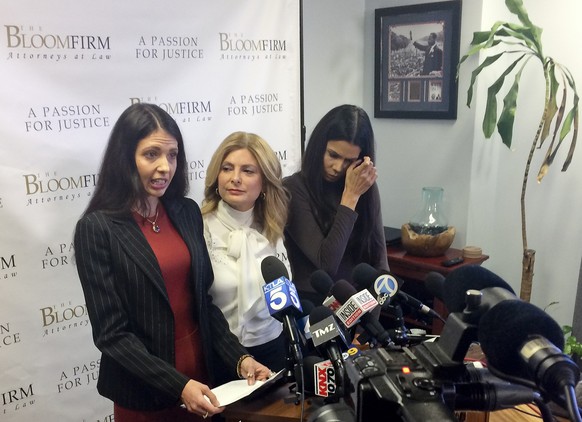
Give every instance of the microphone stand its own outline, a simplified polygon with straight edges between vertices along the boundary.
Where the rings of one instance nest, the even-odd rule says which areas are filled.
[[[286,362],[287,370],[287,374],[286,376],[288,380],[295,378],[296,385],[297,387],[295,393],[295,404],[302,404],[303,408],[304,388],[303,356],[299,342],[299,336],[295,325],[292,321],[292,317],[285,315],[284,318],[284,329],[286,332],[288,340],[288,350]]]
[[[394,319],[397,327],[389,330],[392,339],[396,345],[407,345],[409,340],[407,330],[404,319],[402,308],[397,304],[390,304],[385,308]]]

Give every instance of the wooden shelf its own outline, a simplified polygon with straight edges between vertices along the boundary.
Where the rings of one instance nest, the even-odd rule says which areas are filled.
[[[446,307],[440,299],[429,294],[424,285],[426,277],[429,272],[436,272],[441,274],[446,277],[451,271],[462,266],[471,265],[480,265],[490,257],[487,255],[482,255],[478,258],[465,258],[463,262],[451,267],[446,267],[442,265],[443,261],[462,256],[462,250],[453,248],[449,248],[444,255],[435,257],[421,257],[412,255],[408,253],[400,246],[387,246],[387,254],[390,270],[393,274],[403,279],[406,283],[403,287],[403,291],[407,292],[422,301],[428,298],[432,304],[432,308],[445,319],[448,314]],[[440,334],[444,325],[442,321],[436,319],[427,325],[421,323],[415,324],[414,320],[407,319],[407,322],[425,329],[433,334]]]

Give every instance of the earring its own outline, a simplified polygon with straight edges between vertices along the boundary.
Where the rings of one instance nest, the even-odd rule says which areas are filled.
[[[266,197],[266,196],[265,192],[261,192],[260,196],[263,201]]]
[[[219,197],[220,197],[219,190],[217,186],[215,189],[216,196],[217,195]]]

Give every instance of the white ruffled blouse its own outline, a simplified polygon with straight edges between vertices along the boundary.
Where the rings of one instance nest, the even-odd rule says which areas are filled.
[[[204,233],[214,272],[214,282],[210,290],[214,302],[223,312],[229,324],[231,331],[236,335],[243,346],[248,347],[260,345],[277,338],[282,333],[282,324],[270,315],[266,305],[262,288],[265,284],[261,270],[261,261],[268,256],[276,256],[285,264],[291,276],[291,271],[283,241],[279,239],[275,248],[258,230],[252,227],[253,217],[253,209],[243,212],[235,210],[223,201],[219,201],[216,212],[204,215]]]

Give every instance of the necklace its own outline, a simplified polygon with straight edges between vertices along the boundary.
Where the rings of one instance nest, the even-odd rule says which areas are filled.
[[[156,208],[156,214],[154,220],[155,221],[152,221],[148,218],[144,216],[145,219],[151,224],[152,224],[152,229],[154,233],[159,233],[161,229],[157,223],[157,221],[159,214],[159,209]]]

